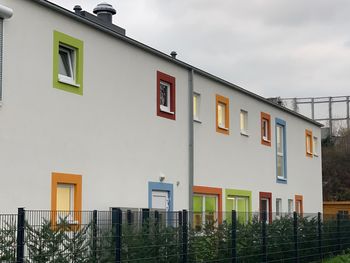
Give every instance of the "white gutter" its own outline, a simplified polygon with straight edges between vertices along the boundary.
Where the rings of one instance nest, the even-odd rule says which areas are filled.
[[[0,18],[5,19],[11,18],[13,14],[13,10],[12,9],[2,5],[0,5]]]

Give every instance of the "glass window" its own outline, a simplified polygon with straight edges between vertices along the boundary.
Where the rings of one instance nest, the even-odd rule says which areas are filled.
[[[225,104],[221,103],[219,103],[218,106],[218,126],[221,128],[226,128],[225,118],[226,106]]]
[[[71,49],[61,45],[59,47],[59,76],[60,78],[65,77],[71,80],[72,81],[74,81],[74,72],[75,65],[73,64],[75,60],[75,51]]]
[[[288,213],[291,213],[289,214],[293,213],[293,199],[288,199]]]
[[[83,95],[83,63],[84,53],[83,49],[84,45],[82,41],[57,31],[54,31],[54,37],[53,60],[53,85],[54,87],[62,90],[80,95]]]
[[[220,133],[227,134],[228,136],[229,132],[229,99],[225,97],[218,95],[216,95],[216,131]]]
[[[276,200],[276,216],[281,216],[282,210],[282,199],[278,198]]]
[[[276,148],[277,176],[280,179],[286,179],[285,159],[285,153],[286,155],[285,146],[285,122],[279,119],[276,119]]]
[[[157,91],[157,116],[158,116],[169,119],[174,120],[176,119],[176,101],[175,82],[175,78],[159,71],[157,71],[157,83],[156,87]]]
[[[199,122],[200,118],[200,94],[196,93],[194,93],[193,98],[193,116],[194,120],[198,120]]]
[[[269,114],[262,112],[261,113],[261,142],[262,144],[267,146],[271,146],[271,127],[270,120],[271,118]]]
[[[228,207],[230,207],[230,210],[236,210],[236,213],[238,222],[243,223],[247,223],[249,218],[249,197],[243,196],[228,196],[226,202],[228,202]]]
[[[194,195],[193,200],[194,220],[194,226],[196,230],[201,230],[204,224],[212,224],[216,223],[217,219],[217,198],[216,196],[206,195]]]
[[[170,112],[170,84],[165,82],[160,82],[160,107],[161,111]]]
[[[317,137],[313,137],[313,154],[316,156],[318,156],[318,138]]]
[[[305,131],[306,147],[306,155],[310,157],[314,156],[313,155],[313,140],[312,131],[308,130]]]
[[[248,112],[244,110],[241,110],[240,113],[240,131],[242,134],[246,134],[247,136],[248,132]]]

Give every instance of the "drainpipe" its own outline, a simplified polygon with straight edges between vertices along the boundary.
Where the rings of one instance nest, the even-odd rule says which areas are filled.
[[[189,90],[188,88],[189,96],[189,119],[188,117],[189,123],[189,211],[193,211],[193,196],[194,174],[194,131],[193,110],[193,104],[194,76],[194,72],[193,68],[190,68],[188,74],[188,78],[189,84],[188,82]],[[189,219],[190,223],[192,221],[192,217],[190,215]]]
[[[5,6],[1,5],[0,6],[0,102],[2,99],[2,87],[3,69],[3,20],[11,18],[13,14],[13,10]]]

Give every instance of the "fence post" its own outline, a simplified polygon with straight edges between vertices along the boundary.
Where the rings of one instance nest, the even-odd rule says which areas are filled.
[[[318,240],[319,256],[320,260],[322,261],[323,256],[322,245],[322,227],[321,218],[321,214],[322,213],[318,212]]]
[[[237,222],[236,211],[234,210],[232,210],[231,219],[232,223],[231,236],[231,245],[232,263],[236,263],[237,262],[237,258],[236,241],[237,237],[236,234],[237,226]]]
[[[117,208],[112,208],[112,223],[114,231],[113,230],[115,237],[114,235],[115,241],[115,261],[116,263],[120,263],[121,261],[121,245],[122,225],[122,213],[121,209]]]
[[[293,234],[294,240],[294,254],[295,262],[299,263],[299,257],[298,240],[298,216],[297,212],[294,212],[293,215],[293,228],[294,236]]]
[[[97,262],[97,210],[93,210],[93,221],[92,219],[93,227],[93,237],[92,241],[93,257],[93,262]]]
[[[23,263],[24,261],[24,238],[25,216],[25,212],[24,208],[18,208],[17,223],[17,246],[16,263]]]
[[[267,212],[262,212],[262,262],[267,262],[267,235],[266,231],[267,225]]]
[[[340,224],[340,214],[338,211],[337,216],[336,230],[337,236],[337,252],[340,253],[341,249],[341,239]]]
[[[187,263],[188,259],[187,256],[188,258],[188,212],[187,210],[183,210],[182,215],[183,215],[182,226],[182,263]]]

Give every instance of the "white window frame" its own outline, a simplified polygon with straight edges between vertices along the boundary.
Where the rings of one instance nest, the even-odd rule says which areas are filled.
[[[284,137],[284,132],[285,126],[278,124],[276,126],[276,138],[278,135],[277,129],[280,128],[281,128],[280,137],[281,135],[280,139],[281,147],[282,151],[280,153],[278,150],[277,140],[276,143],[276,152],[277,158],[280,157],[282,158],[282,176],[281,176],[277,174],[278,179],[282,179],[284,180],[286,179],[285,168],[285,158],[284,154],[285,150],[284,147],[285,147],[284,143],[285,138]]]
[[[59,46],[59,52],[64,52],[67,54],[68,60],[69,69],[71,77],[58,73],[58,81],[72,85],[76,86],[80,86],[77,84],[76,83],[76,50],[73,48],[67,46],[60,43]],[[57,55],[60,57],[60,54]]]
[[[248,111],[241,109],[240,112],[240,131],[241,135],[245,135],[248,136]],[[244,127],[242,127],[242,122],[243,124]]]
[[[198,196],[202,197],[202,212],[201,210],[202,216],[202,225],[205,225],[206,223],[206,217],[205,219],[206,212],[205,201],[206,197],[215,197],[216,202],[215,203],[216,209],[215,214],[215,218],[218,219],[218,197],[217,195],[201,194],[194,194],[194,196]]]
[[[280,217],[282,214],[282,199],[280,198],[276,198],[276,217]]]
[[[269,137],[268,139],[269,133],[269,121],[267,119],[263,118],[262,121],[263,125],[262,123],[264,129],[263,130],[263,134],[262,139],[267,142],[270,142]]]
[[[307,154],[311,155],[312,158],[313,152],[313,148],[312,150],[313,144],[313,139],[312,135],[308,134],[306,136],[306,150]]]
[[[201,95],[199,93],[195,92],[193,94],[193,117],[194,121],[201,123],[200,118],[200,109],[201,99]],[[196,100],[196,104],[195,102]]]
[[[317,158],[318,154],[318,139],[315,135],[313,138],[313,152],[314,156],[316,156]]]
[[[161,111],[173,114],[173,112],[171,110],[171,84],[167,82],[163,81],[160,81],[160,91],[158,92],[161,92],[161,86],[165,86],[167,89],[167,99],[166,97],[167,102],[167,106],[165,106],[160,103],[160,109]]]
[[[288,199],[288,213],[290,214],[294,212],[294,200],[292,199]]]
[[[245,206],[246,204],[246,209],[245,222],[246,224],[249,220],[249,197],[247,196],[240,196],[235,195],[231,196],[228,196],[227,199],[232,200],[235,204],[236,215],[236,219],[238,219],[239,213],[238,209],[237,211],[238,203],[238,199],[244,199],[246,201]],[[233,209],[234,208],[230,209],[233,210]]]
[[[227,105],[224,103],[220,101],[219,101],[217,105],[218,109],[217,108],[218,112],[218,116],[220,112],[219,110],[219,106],[223,105],[222,106],[222,114],[221,118],[222,116],[222,122],[224,123],[219,123],[219,117],[218,120],[218,127],[221,129],[228,130],[226,120],[226,109]]]

